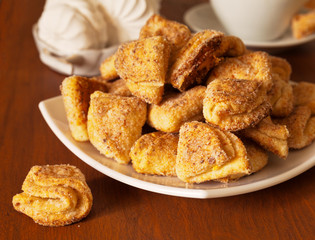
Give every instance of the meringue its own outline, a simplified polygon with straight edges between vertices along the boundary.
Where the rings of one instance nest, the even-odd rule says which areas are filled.
[[[99,4],[108,23],[108,27],[109,41],[110,45],[117,44],[132,40],[138,39],[141,28],[152,15],[159,12],[160,0],[102,0],[98,0]]]
[[[47,0],[45,6],[44,10],[38,22],[38,37],[47,44],[54,48],[58,51],[63,53],[67,53],[80,50],[91,49],[100,49],[105,47],[108,41],[107,24],[101,11],[98,7],[96,0],[73,0],[69,1],[65,0]]]

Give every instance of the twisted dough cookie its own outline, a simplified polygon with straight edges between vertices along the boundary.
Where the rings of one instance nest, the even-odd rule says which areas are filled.
[[[289,132],[286,126],[281,124],[277,124],[273,123],[271,118],[269,116],[259,122],[255,127],[244,129],[241,133],[246,137],[251,139],[257,143],[265,149],[273,153],[283,159],[287,159],[289,149],[288,144]]]
[[[297,106],[289,116],[285,118],[281,119],[275,119],[276,123],[284,124],[288,128],[290,136],[289,135],[288,142],[289,148],[294,149],[300,149],[305,147],[311,144],[315,139],[315,118],[312,114],[311,109],[307,106]]]
[[[271,68],[272,68],[271,61],[268,54],[260,51],[250,52],[238,57],[227,58],[221,63],[212,69],[212,70],[207,81],[207,85],[211,82],[216,79],[225,79],[229,78],[236,79],[243,79],[255,81],[258,81],[262,83],[267,92],[271,89],[273,84]]]
[[[192,183],[200,183],[205,181],[223,179],[227,181],[231,179],[237,179],[243,176],[251,173],[251,165],[247,155],[245,147],[240,139],[232,133],[215,128],[205,123],[194,121],[185,123],[181,126],[176,159],[176,173],[179,179],[185,182]]]
[[[203,113],[207,122],[224,130],[229,131],[238,131],[255,125],[270,113],[271,107],[269,102],[262,82],[249,80],[225,79],[217,79],[208,84],[203,104]]]
[[[85,177],[79,169],[73,166],[67,165],[47,165],[45,166],[36,166],[32,167],[25,180],[22,186],[23,193],[18,194],[13,197],[13,205],[16,210],[25,214],[32,218],[37,223],[46,226],[64,226],[78,221],[87,216],[91,209],[93,198],[90,189],[85,181]]]
[[[176,56],[176,60],[173,64],[168,70],[167,77],[167,82],[171,83],[173,87],[178,89],[182,92],[196,85],[200,85],[211,68],[212,68],[220,62],[220,58],[218,58],[215,54],[219,47],[223,38],[224,34],[221,32],[213,30],[204,30],[193,35],[184,47],[178,52]]]

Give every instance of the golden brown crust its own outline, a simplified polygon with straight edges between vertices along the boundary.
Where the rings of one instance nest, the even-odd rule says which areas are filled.
[[[267,117],[257,124],[255,127],[251,128],[244,129],[242,132],[243,135],[251,139],[257,143],[265,149],[273,153],[283,159],[287,158],[289,149],[288,145],[289,131],[285,125],[277,124],[273,123],[270,117]]]
[[[294,106],[294,102],[293,91],[292,87],[290,83],[286,81],[283,81],[278,74],[273,74],[273,86],[270,92],[268,93],[271,105],[272,105],[272,110],[271,115],[275,117],[285,117],[289,115],[292,111]]]
[[[292,87],[293,87],[294,103],[295,106],[301,106],[299,105],[308,106],[311,110],[311,112],[314,116],[315,114],[315,85],[314,83],[306,82],[298,82],[300,83],[293,84]]]
[[[141,136],[142,126],[145,124],[147,107],[145,103],[139,99],[134,97],[123,97],[96,91],[91,96],[90,107],[88,113],[88,132],[90,141],[101,153],[110,158],[114,158],[118,162],[122,164],[127,164],[130,160],[129,153],[132,146],[137,139]]]
[[[178,134],[165,133],[161,132],[154,132],[143,135],[136,141],[131,150],[130,155],[132,161],[132,165],[135,170],[139,173],[160,175],[169,176],[176,176],[175,166],[176,162],[177,147],[178,141]]]
[[[310,145],[315,138],[315,117],[311,117],[311,111],[309,107],[305,106],[297,106],[289,116],[283,119],[275,120],[281,124],[285,124],[289,131],[290,137],[289,135],[288,142],[289,148],[300,149]]]
[[[228,78],[235,79],[241,79],[258,81],[263,83],[263,85],[267,92],[271,89],[273,84],[272,79],[271,69],[272,65],[271,66],[271,61],[267,53],[263,52],[249,52],[239,57],[231,58],[226,58],[224,61],[214,68],[212,70],[207,81],[207,84],[216,79],[224,79]]]
[[[141,29],[139,39],[141,39],[156,36],[161,36],[165,37],[170,44],[171,50],[170,62],[174,62],[174,57],[179,50],[184,46],[191,37],[191,33],[189,29],[186,25],[179,23],[175,21],[171,21],[162,17],[156,14],[149,18],[145,25]]]
[[[164,86],[160,86],[145,84],[137,83],[130,81],[126,81],[126,85],[132,94],[133,95],[143,100],[148,103],[153,104],[158,104],[162,101],[164,90]]]
[[[291,78],[292,68],[289,62],[285,59],[278,57],[273,56],[269,56],[271,61],[272,70],[272,74],[277,74],[281,80],[286,81],[284,82],[289,82],[289,81]]]
[[[222,39],[222,41],[219,47],[216,51],[215,55],[219,57],[223,56],[230,57],[236,57],[245,54],[246,50],[246,48],[242,40],[239,38],[238,37],[229,35],[229,36],[224,35]]]
[[[121,96],[130,97],[132,96],[132,94],[130,90],[128,88],[125,81],[126,80],[120,79],[117,80],[112,82],[108,82],[106,85],[108,89],[108,93]]]
[[[223,33],[217,31],[211,30],[205,30],[195,34],[179,52],[176,56],[176,60],[170,68],[168,73],[167,82],[171,83],[173,86],[181,91],[184,91],[189,88],[193,86],[202,82],[211,68],[215,66],[221,60],[215,55],[215,51],[219,48],[223,37]]]
[[[164,86],[170,51],[169,43],[164,37],[156,36],[135,41],[121,45],[116,54],[115,67],[120,77],[125,80],[128,87],[132,94],[140,98],[149,103],[153,103],[157,104],[162,100],[163,88]]]
[[[250,163],[247,157],[246,150],[242,142],[234,134],[214,128],[205,123],[195,122],[196,121],[185,123],[180,130],[180,135],[177,152],[176,165],[176,172],[178,177],[185,182],[194,183],[198,183],[210,180],[213,180],[225,178],[234,178],[243,176],[250,173]]]
[[[242,140],[245,146],[247,153],[247,155],[250,161],[251,165],[251,173],[254,173],[259,171],[267,165],[268,161],[268,155],[264,149],[263,149],[258,145],[251,141],[247,140]]]
[[[244,129],[251,126],[255,126],[258,122],[269,114],[271,109],[271,106],[269,102],[264,88],[261,82],[249,80],[225,79],[218,79],[211,82],[207,87],[206,94],[203,103],[203,114],[207,122],[227,131],[236,131]]]
[[[90,211],[92,206],[93,198],[90,189],[86,183],[85,178],[81,171],[76,167],[68,165],[48,165],[44,166],[36,166],[32,167],[25,180],[22,187],[23,192],[14,196],[12,202],[15,209],[31,217],[37,223],[46,226],[62,226],[74,223],[79,221],[83,218],[87,216]]]
[[[96,90],[105,91],[107,90],[106,85],[95,78],[89,78],[77,76],[71,76],[64,79],[60,87],[62,95],[70,130],[72,135],[75,140],[80,141],[88,141],[87,124],[87,116],[90,98],[90,94]]]
[[[149,106],[148,113],[148,117],[147,121],[150,126],[158,130],[166,132],[178,132],[182,124],[189,121],[196,120],[203,120],[202,108],[203,110],[203,100],[205,92],[206,87],[202,86],[197,86],[187,91],[182,93],[173,93],[165,96],[162,102],[158,105],[153,104]]]
[[[308,36],[314,33],[315,33],[315,10],[312,10],[307,13],[303,14],[298,14],[293,17],[291,26],[292,28],[293,36],[298,39],[300,39]]]
[[[104,81],[114,80],[115,79],[119,78],[118,74],[115,68],[115,66],[114,64],[116,59],[116,55],[114,53],[113,55],[107,58],[101,63],[100,68],[101,77],[102,77]]]

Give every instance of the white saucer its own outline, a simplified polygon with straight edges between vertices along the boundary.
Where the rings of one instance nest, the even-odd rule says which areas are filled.
[[[207,29],[212,29],[221,31],[227,34],[227,32],[217,18],[210,4],[206,3],[202,3],[195,6],[188,10],[184,15],[184,20],[187,25],[194,31],[198,32]],[[247,47],[260,48],[286,48],[295,46],[299,45],[315,40],[315,33],[309,36],[302,39],[295,39],[292,35],[290,28],[289,28],[282,37],[272,41],[251,41],[242,39]]]

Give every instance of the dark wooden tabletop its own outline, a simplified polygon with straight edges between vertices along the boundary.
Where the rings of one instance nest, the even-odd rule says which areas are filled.
[[[0,116],[0,185],[0,239],[181,239],[315,239],[315,167],[288,181],[266,189],[246,194],[230,197],[211,199],[194,199],[169,196],[138,189],[109,178],[86,164],[67,149],[51,131],[41,115],[37,105],[41,100],[60,95],[59,86],[65,76],[55,72],[41,63],[31,32],[32,26],[38,19],[43,9],[44,0],[2,0],[0,4]],[[21,186],[30,168],[35,165],[58,164],[64,163],[74,165],[81,169],[85,175],[94,197],[93,207],[88,217],[80,222],[64,227],[44,227],[37,224],[30,218],[14,210],[12,204],[12,197],[21,191]],[[276,54],[285,58],[291,63],[293,69],[292,80],[315,82],[315,41]],[[183,13],[192,6],[205,1],[183,0],[163,0],[161,13],[170,19],[183,22]]]

